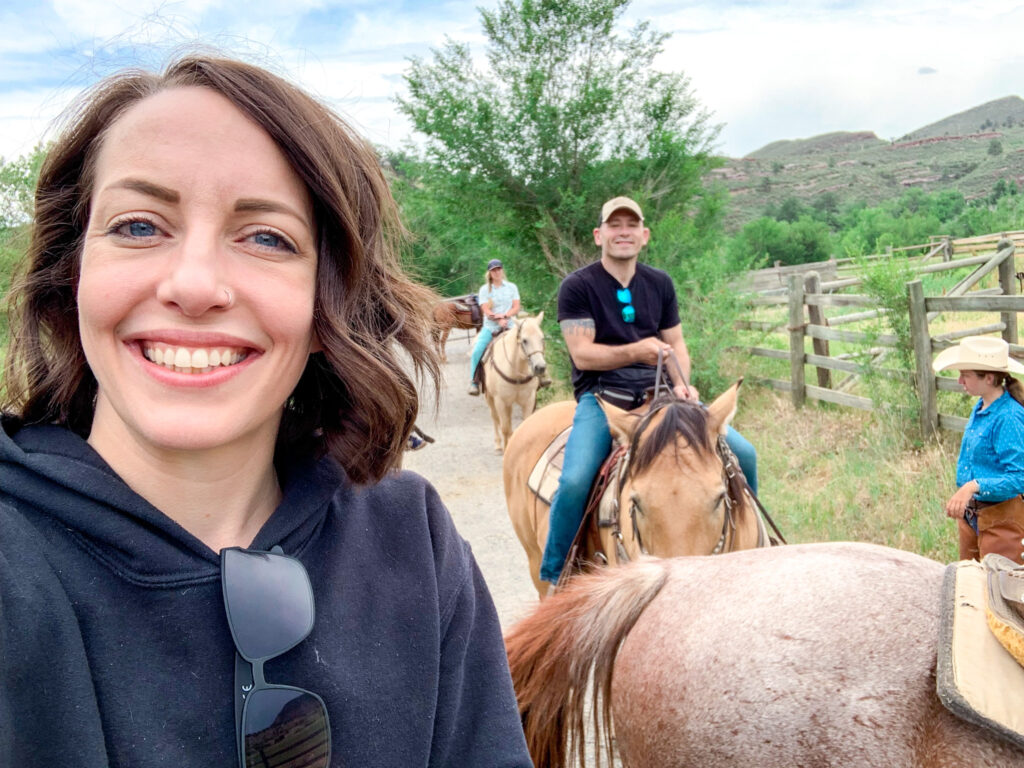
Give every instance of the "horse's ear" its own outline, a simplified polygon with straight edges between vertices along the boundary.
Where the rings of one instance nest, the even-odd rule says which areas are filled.
[[[606,416],[611,434],[616,441],[627,446],[632,439],[632,435],[638,420],[628,412],[617,407],[597,397],[598,402]]]
[[[738,398],[738,390],[744,379],[741,378],[724,392],[708,406],[709,418],[709,428],[712,434],[725,434],[727,427],[736,413]]]
[[[544,311],[541,311],[536,317],[536,318],[538,325],[542,323],[544,315]]]

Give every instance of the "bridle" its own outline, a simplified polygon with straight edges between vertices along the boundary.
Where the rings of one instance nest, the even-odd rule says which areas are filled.
[[[515,342],[521,350],[528,364],[530,373],[524,377],[513,377],[502,371],[497,362],[496,357],[492,354],[491,359],[494,369],[502,379],[511,384],[518,385],[527,383],[538,377],[534,372],[533,358],[534,354],[544,356],[545,342],[543,335],[540,340],[540,348],[531,352],[527,349],[527,340],[522,337],[522,330],[523,324],[519,323],[516,327],[516,335]],[[507,349],[501,346],[505,362],[512,366],[513,362],[509,357]]]
[[[677,400],[671,383],[665,374],[665,358],[675,365],[677,380],[690,388],[674,351],[659,351],[656,372],[656,379],[650,409],[642,417],[634,433],[630,447],[619,446],[613,490],[613,521],[612,530],[617,556],[622,563],[630,560],[625,548],[620,523],[621,495],[624,484],[629,475],[631,460],[639,443],[640,438],[655,415]],[[758,520],[758,547],[768,546],[771,542],[764,521],[770,524],[781,543],[787,542],[747,482],[735,456],[729,447],[724,433],[717,436],[715,449],[722,465],[722,479],[726,492],[724,498],[725,510],[721,533],[710,555],[733,551],[736,541],[735,513],[742,503],[742,495],[746,494],[756,505],[761,514]],[[633,536],[642,555],[649,554],[641,533],[638,521],[640,510],[637,499],[631,498],[629,513]]]

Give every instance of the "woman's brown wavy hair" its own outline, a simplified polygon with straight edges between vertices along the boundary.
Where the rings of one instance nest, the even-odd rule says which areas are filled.
[[[278,440],[279,459],[305,449],[334,456],[355,483],[373,483],[398,463],[419,409],[415,380],[430,380],[436,400],[440,366],[429,336],[433,293],[407,279],[399,264],[398,249],[405,234],[375,151],[334,113],[293,84],[255,65],[213,56],[190,55],[172,62],[161,75],[132,69],[110,77],[88,91],[67,116],[63,131],[48,154],[39,177],[28,259],[10,294],[11,340],[6,363],[4,405],[22,423],[59,423],[86,437],[91,429],[97,384],[85,358],[79,338],[76,294],[84,232],[88,221],[95,159],[107,131],[128,108],[156,92],[179,87],[206,87],[224,96],[270,135],[308,189],[313,202],[318,260],[313,326],[323,351],[312,355],[285,409]]]

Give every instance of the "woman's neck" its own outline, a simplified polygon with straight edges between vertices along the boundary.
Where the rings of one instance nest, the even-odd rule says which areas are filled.
[[[980,395],[983,403],[982,409],[988,408],[991,404],[1001,397],[1004,391],[1003,386],[994,386],[994,387]]]
[[[216,552],[231,546],[248,546],[279,504],[281,493],[273,463],[273,445],[224,446],[202,451],[161,450],[125,434],[113,450],[110,436],[92,434],[89,443],[133,490]]]

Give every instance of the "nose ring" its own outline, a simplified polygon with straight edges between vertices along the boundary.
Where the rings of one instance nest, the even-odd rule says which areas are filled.
[[[224,307],[230,306],[232,302],[232,295],[229,289],[225,288],[224,291],[225,295],[225,299],[223,303]]]

